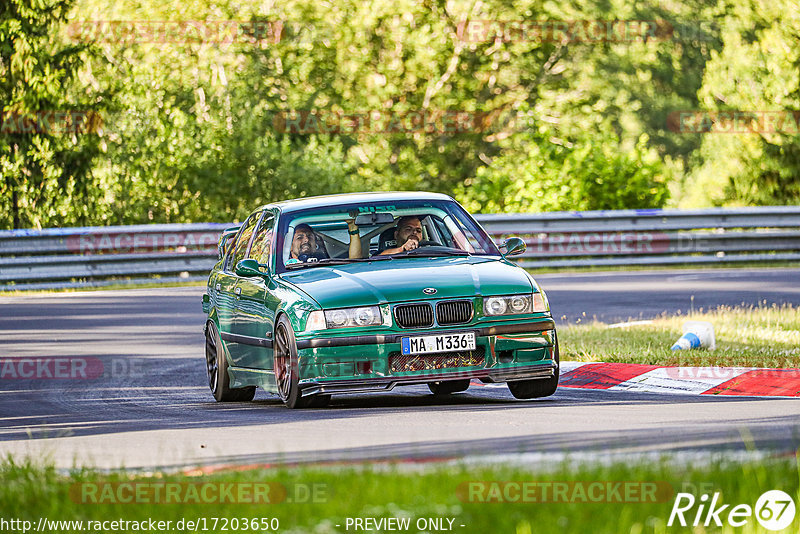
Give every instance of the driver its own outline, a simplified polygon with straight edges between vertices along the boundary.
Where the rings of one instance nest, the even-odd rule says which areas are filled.
[[[328,256],[319,248],[316,234],[308,224],[303,223],[296,226],[293,237],[290,252],[290,258],[303,262],[312,261],[326,258]]]
[[[419,216],[403,216],[398,219],[397,225],[394,234],[395,242],[399,245],[393,248],[388,248],[378,253],[381,255],[396,254],[418,248],[419,242],[422,238],[422,225]]]

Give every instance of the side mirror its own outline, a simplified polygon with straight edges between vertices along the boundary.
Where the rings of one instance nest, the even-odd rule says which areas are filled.
[[[506,251],[503,257],[508,256],[518,255],[524,253],[526,249],[526,244],[521,238],[517,237],[509,237],[501,246],[501,248],[505,248]]]
[[[261,272],[261,266],[255,259],[243,259],[236,264],[235,271],[236,275],[242,277],[263,277],[267,273]]]

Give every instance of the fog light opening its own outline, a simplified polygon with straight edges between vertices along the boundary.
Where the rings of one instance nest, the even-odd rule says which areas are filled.
[[[499,363],[510,363],[514,360],[513,354],[513,350],[501,350],[503,351],[498,351],[497,355]]]
[[[364,361],[362,362],[356,362],[356,368],[358,374],[372,374],[372,361]]]

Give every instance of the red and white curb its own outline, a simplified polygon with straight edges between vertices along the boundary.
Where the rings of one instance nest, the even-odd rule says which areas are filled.
[[[677,367],[616,363],[562,362],[559,387],[660,393],[741,396],[800,397],[800,369],[775,369],[732,367]]]
[[[599,389],[611,391],[625,391],[695,395],[751,396],[776,397],[800,397],[800,369],[774,369],[743,367],[675,367],[651,365],[616,363],[567,362],[561,362],[559,387],[582,389]],[[470,385],[505,388],[505,384],[484,384],[474,381]]]

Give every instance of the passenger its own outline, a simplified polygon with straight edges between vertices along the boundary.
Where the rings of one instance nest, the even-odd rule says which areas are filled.
[[[362,258],[362,244],[358,227],[355,223],[355,219],[347,219],[349,238],[349,252],[348,257],[351,259]]]
[[[290,250],[290,260],[295,260],[303,262],[314,261],[318,261],[329,257],[322,239],[308,224],[302,223],[295,227],[294,233]],[[348,258],[361,258],[362,250],[361,240],[359,236],[359,230],[355,223],[354,219],[347,220],[350,239]]]
[[[303,262],[312,261],[317,261],[321,259],[327,258],[327,254],[319,248],[318,238],[315,232],[308,224],[303,223],[296,226],[295,228],[290,251],[290,258]]]

